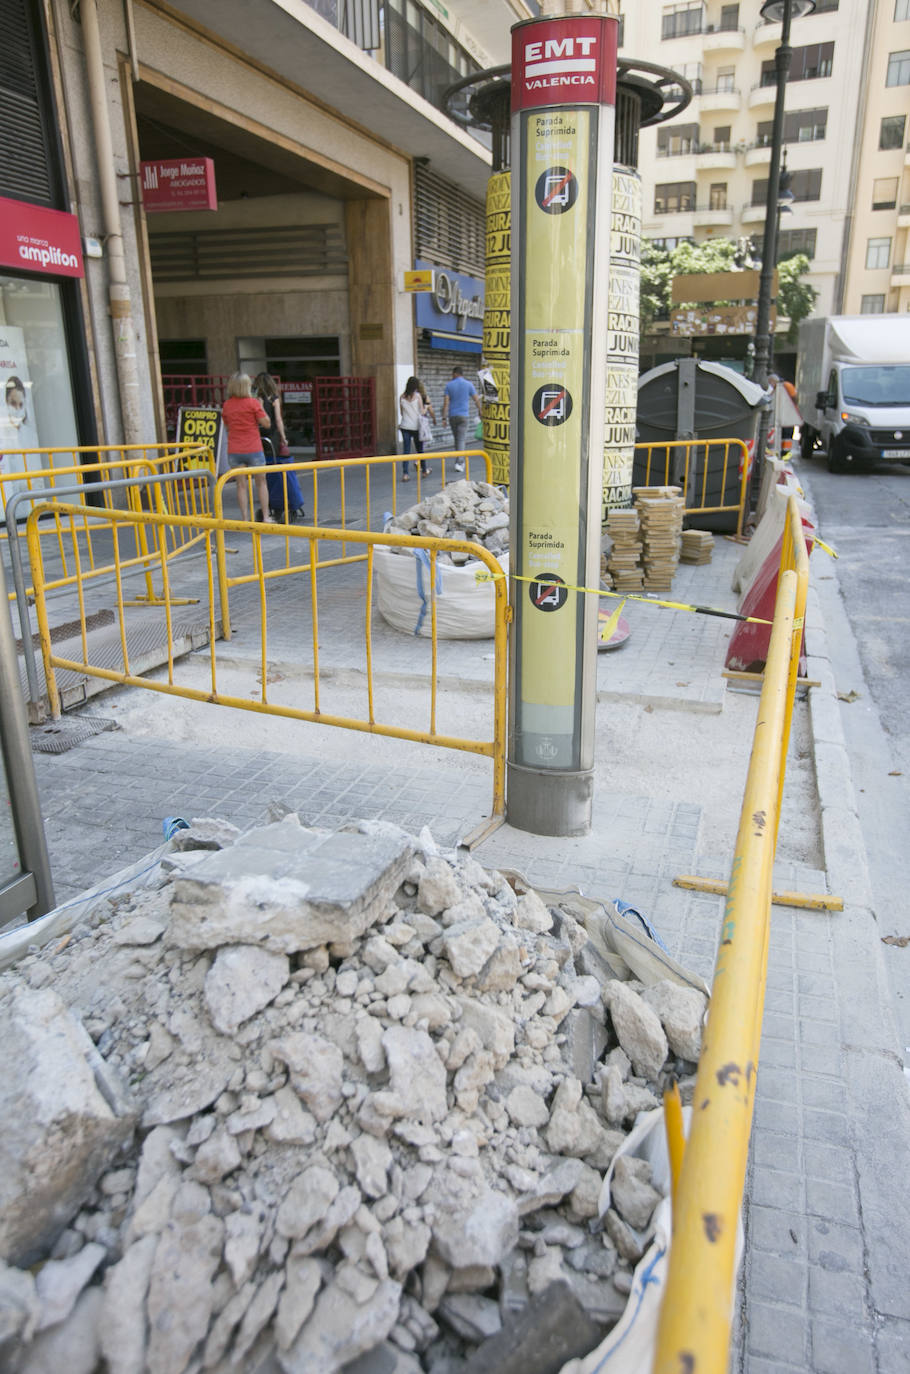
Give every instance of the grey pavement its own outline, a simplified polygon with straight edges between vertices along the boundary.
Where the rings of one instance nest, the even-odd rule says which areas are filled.
[[[817,1374],[893,1374],[910,1369],[910,1229],[908,1198],[910,1139],[907,1084],[869,893],[868,875],[820,606],[813,593],[808,618],[809,677],[822,681],[798,706],[789,764],[794,777],[816,773],[808,828],[782,826],[774,886],[846,897],[843,914],[773,907],[761,1059],[744,1215],[747,1249],[739,1287],[731,1369],[756,1374],[805,1369]],[[162,817],[220,815],[243,828],[257,824],[275,807],[295,809],[305,823],[332,826],[361,817],[388,819],[416,831],[426,824],[440,843],[454,844],[490,810],[490,764],[485,759],[349,733],[273,719],[265,746],[246,713],[209,706],[206,725],[175,736],[150,709],[142,730],[127,712],[125,728],[95,735],[61,755],[35,754],[58,900],[65,902],[160,844]],[[707,819],[707,778],[724,785],[737,811],[745,780],[745,758],[709,750],[685,786],[669,793],[656,767],[650,778],[599,755],[592,832],[574,841],[530,836],[503,825],[474,852],[484,865],[519,869],[534,884],[629,900],[647,912],[676,957],[710,979],[723,900],[673,887],[673,877],[686,871],[725,878],[732,855]],[[651,731],[719,730],[731,706],[721,674],[730,621],[630,602],[625,609],[633,631],[623,649],[599,656],[599,711],[619,710],[637,732],[628,749],[647,751]],[[320,665],[362,679],[363,565],[320,573]],[[308,596],[298,578],[270,583],[268,662],[306,681],[312,667]],[[441,644],[439,672],[464,718],[485,708],[492,669],[490,641]],[[376,674],[393,692],[405,682],[418,691],[429,673],[427,644],[392,630],[373,613]],[[671,599],[732,609],[730,578],[740,547],[718,535],[712,565],[679,568]],[[258,605],[253,591],[238,589],[230,598],[237,635],[217,653],[256,688]],[[95,714],[116,718],[122,690],[95,702]],[[324,520],[333,508],[328,494],[319,508]]]

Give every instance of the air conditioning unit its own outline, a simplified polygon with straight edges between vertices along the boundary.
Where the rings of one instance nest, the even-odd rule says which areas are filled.
[[[704,31],[707,33],[712,33],[716,31],[716,26],[712,24],[707,24]]]

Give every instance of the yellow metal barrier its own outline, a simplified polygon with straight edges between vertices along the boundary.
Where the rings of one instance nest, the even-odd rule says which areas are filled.
[[[736,516],[736,533],[742,534],[746,516],[750,458],[748,446],[743,440],[731,438],[639,443],[634,446],[634,486],[678,485],[685,496],[685,515],[692,516],[729,513]],[[735,502],[724,501],[723,497],[733,482],[733,465],[737,464],[738,498]],[[711,494],[716,486],[721,500],[716,502]],[[644,462],[644,480],[638,479]]]
[[[483,450],[447,450],[419,455],[387,455],[332,461],[303,461],[272,466],[265,470],[272,476],[283,476],[283,511],[288,515],[288,472],[311,478],[309,525],[319,526],[319,480],[331,473],[338,477],[340,510],[333,512],[332,529],[348,530],[347,487],[349,478],[363,478],[365,509],[363,517],[367,530],[373,527],[374,478],[389,474],[392,480],[391,491],[378,493],[384,503],[390,502],[392,513],[397,513],[400,480],[399,465],[416,462],[416,489],[409,491],[411,502],[419,502],[430,478],[421,478],[419,459],[439,461],[442,488],[447,484],[447,461],[449,476],[453,475],[455,461],[464,461],[465,472],[455,474],[455,481],[470,477],[472,460],[482,467],[484,481],[492,483],[492,461]],[[215,495],[215,516],[222,519],[225,487],[230,481],[246,482],[249,510],[255,510],[254,479],[264,470],[255,467],[234,469],[217,477]],[[219,571],[224,578],[221,588],[221,597],[224,610],[224,638],[231,638],[228,589],[258,580],[258,571],[228,576],[223,539],[219,538]],[[317,544],[314,568],[320,569],[363,560],[367,556],[361,551],[349,552],[343,539],[339,551],[329,558],[320,557]],[[310,561],[295,566],[291,556],[294,545],[286,543],[284,564],[271,567],[264,573],[268,579],[311,570]],[[384,506],[376,520],[381,521],[386,513]]]
[[[86,568],[95,575],[113,572],[113,563],[100,564],[95,547],[101,531],[111,532],[112,522],[97,517],[116,509],[117,492],[96,485],[118,476],[131,477],[172,473],[175,480],[163,486],[126,489],[127,507],[141,514],[144,500],[153,499],[157,512],[175,515],[211,514],[208,484],[197,480],[200,470],[211,471],[209,450],[202,444],[164,444],[160,445],[107,446],[78,449],[47,449],[0,453],[0,461],[12,458],[26,462],[23,471],[0,470],[0,510],[5,511],[8,500],[18,491],[45,492],[51,498],[57,488],[81,485],[92,505],[93,522],[83,520],[79,528],[85,547],[77,570],[71,565],[59,518],[45,524],[39,534],[55,543],[60,559],[60,575],[46,587],[73,585],[78,577],[86,577]],[[170,541],[169,556],[185,551],[194,541],[176,527],[169,527],[166,536]],[[149,556],[147,533],[141,524],[133,530],[136,562]],[[11,536],[5,525],[0,530],[0,538],[7,539]],[[155,599],[149,582],[146,596]],[[11,601],[16,592],[10,591],[8,596]]]
[[[694,1093],[691,1125],[680,1176],[666,1289],[661,1310],[654,1374],[727,1374],[732,1313],[736,1235],[747,1164],[766,981],[773,866],[808,587],[808,558],[796,497],[789,498],[773,626],[716,963],[709,1015]]]
[[[55,670],[67,670],[119,683],[274,716],[329,725],[491,757],[493,764],[492,820],[500,820],[504,812],[508,590],[498,562],[485,548],[472,542],[307,526],[267,525],[206,517],[189,517],[118,510],[101,515],[118,530],[142,525],[161,531],[156,541],[168,651],[166,683],[134,673],[130,664],[127,603],[123,590],[123,573],[129,564],[119,558],[119,539],[113,541],[117,615],[123,667],[117,670],[90,663],[83,578],[77,580],[82,661],[57,655],[52,646],[38,521],[48,512],[73,524],[99,517],[97,512],[83,505],[56,503],[35,508],[28,517],[26,531],[35,584],[35,605],[51,715],[59,717],[62,703]],[[490,572],[494,599],[494,683],[491,739],[470,739],[440,732],[437,727],[438,691],[438,658],[436,561],[440,553],[467,552]],[[374,552],[377,547],[428,551],[430,559],[430,691],[428,728],[423,730],[376,720],[375,671],[372,625]],[[317,543],[356,544],[365,567],[364,669],[367,698],[366,718],[330,714],[322,710],[319,657],[319,615],[317,585]],[[267,567],[263,549],[281,540],[308,547],[307,562],[297,561],[293,571],[309,568],[313,704],[311,708],[269,701]],[[260,700],[223,693],[218,687],[216,590],[226,582],[222,568],[216,577],[216,552],[226,533],[251,537],[260,612]],[[178,603],[172,596],[164,532],[170,523],[202,540],[207,554],[210,691],[175,682],[172,606]],[[324,567],[343,561],[331,558]]]

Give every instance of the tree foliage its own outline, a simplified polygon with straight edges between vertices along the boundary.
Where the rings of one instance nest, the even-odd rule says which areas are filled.
[[[787,336],[788,342],[796,342],[799,322],[810,315],[819,293],[811,284],[800,279],[809,271],[810,261],[807,255],[800,253],[788,258],[778,264],[779,284],[778,293],[779,311],[790,319],[790,326]]]
[[[645,240],[642,247],[641,276],[641,333],[648,333],[656,319],[667,318],[670,310],[671,283],[675,277],[687,274],[702,274],[736,271],[743,265],[744,246],[725,238],[713,238],[699,244],[683,243],[670,251]],[[798,254],[779,263],[779,312],[790,320],[789,340],[795,340],[798,322],[810,314],[818,294],[814,287],[802,279],[809,269],[809,258],[804,254]]]

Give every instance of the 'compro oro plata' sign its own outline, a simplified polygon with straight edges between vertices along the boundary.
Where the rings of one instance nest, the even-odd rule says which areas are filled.
[[[195,468],[210,466],[214,468],[218,451],[221,423],[220,411],[214,407],[179,407],[176,435],[177,443],[194,444],[205,444],[209,451],[208,460],[194,456],[183,459],[184,467]]]

